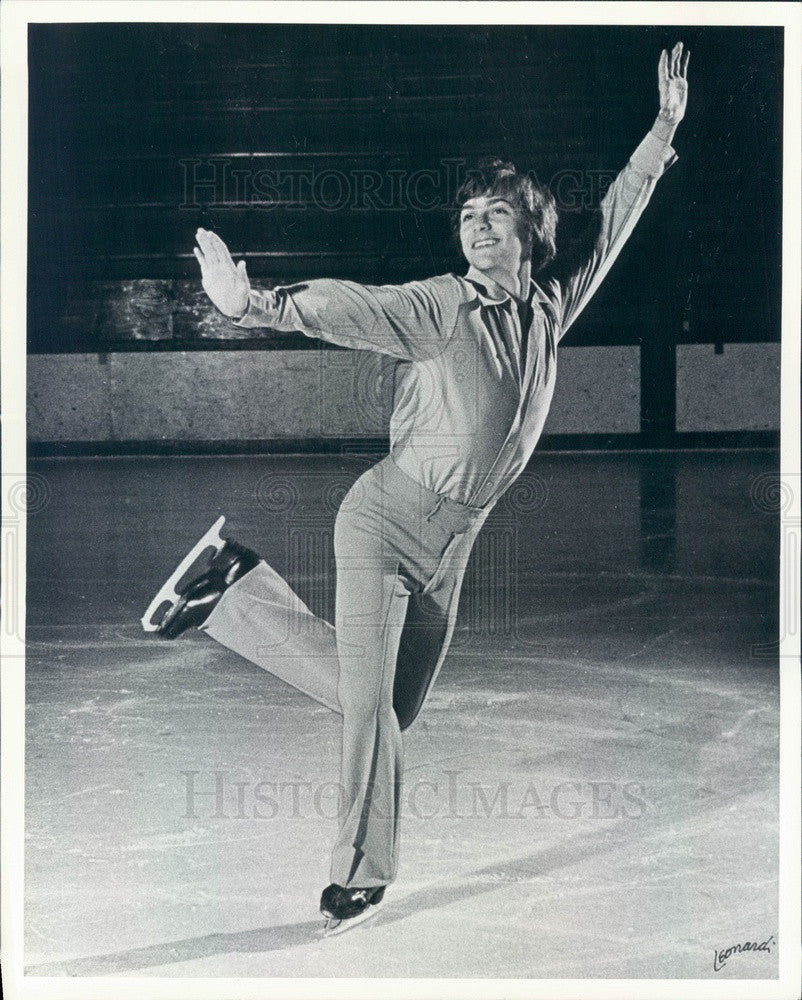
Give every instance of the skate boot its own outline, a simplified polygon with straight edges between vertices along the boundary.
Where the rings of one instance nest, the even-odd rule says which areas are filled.
[[[331,884],[322,893],[320,910],[327,919],[324,925],[324,936],[342,933],[363,922],[376,914],[383,899],[386,886],[366,888],[344,888],[336,884]]]
[[[208,571],[190,582],[182,592],[178,600],[163,618],[156,630],[160,637],[173,640],[191,627],[198,627],[206,621],[225,590],[257,565],[261,559],[256,553],[234,542],[227,541],[224,546],[214,557]]]
[[[256,566],[261,557],[233,541],[224,541],[219,534],[225,519],[221,517],[193,548],[158,592],[141,620],[145,631],[155,631],[163,638],[175,638],[191,627],[203,624],[227,588]],[[196,564],[199,570],[206,566],[205,571],[193,577],[178,589],[178,584]],[[210,562],[208,553],[211,548],[212,553]],[[206,554],[205,562],[200,560]]]

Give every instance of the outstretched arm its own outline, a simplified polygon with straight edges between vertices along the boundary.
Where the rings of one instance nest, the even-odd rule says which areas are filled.
[[[583,255],[565,276],[544,283],[544,290],[551,300],[557,313],[561,336],[565,333],[595,292],[609,271],[649,201],[659,178],[677,157],[670,144],[677,126],[684,116],[687,99],[687,70],[689,54],[678,41],[670,54],[663,50],[658,65],[659,112],[650,131],[607,191],[599,207],[598,235],[587,253]]]
[[[404,360],[424,360],[440,354],[455,325],[460,299],[459,285],[447,275],[400,285],[369,286],[335,279],[319,279],[266,291],[251,290],[244,261],[235,264],[224,242],[214,232],[198,229],[196,236],[198,245],[193,251],[201,266],[203,288],[216,307],[238,325],[245,327],[266,327],[274,330],[300,333],[341,346],[375,351]]]

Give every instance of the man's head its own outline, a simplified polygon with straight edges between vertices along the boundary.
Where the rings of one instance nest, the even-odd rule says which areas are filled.
[[[467,261],[479,270],[490,271],[498,267],[516,272],[525,260],[531,259],[534,274],[554,258],[557,221],[556,204],[550,191],[525,174],[518,174],[513,164],[489,157],[481,160],[476,169],[471,171],[457,193],[451,224]]]

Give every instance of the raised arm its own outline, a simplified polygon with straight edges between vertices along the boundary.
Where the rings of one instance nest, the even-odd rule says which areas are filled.
[[[422,360],[437,356],[455,326],[461,288],[454,279],[446,276],[400,285],[371,286],[333,279],[319,279],[266,291],[251,289],[243,260],[236,266],[224,242],[214,233],[199,228],[196,237],[198,244],[194,251],[201,267],[203,288],[216,307],[238,325],[245,327],[267,327],[278,331],[297,332],[345,347],[372,350],[405,360]]]
[[[577,258],[576,264],[563,276],[545,282],[543,287],[556,309],[560,320],[561,336],[565,333],[595,292],[610,269],[649,201],[657,181],[677,157],[670,144],[677,126],[684,116],[687,99],[687,71],[689,52],[683,53],[683,42],[678,42],[670,54],[663,50],[658,65],[659,112],[651,129],[606,193],[599,207],[600,218],[596,220],[598,235],[587,253]]]
[[[658,85],[660,105],[657,117],[651,131],[667,143],[671,143],[677,126],[684,117],[686,108],[688,95],[687,72],[690,53],[686,50],[683,57],[683,42],[677,42],[670,55],[666,50],[662,50],[658,65]]]

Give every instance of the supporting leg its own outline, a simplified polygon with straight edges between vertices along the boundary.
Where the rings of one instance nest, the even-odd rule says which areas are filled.
[[[335,549],[337,560],[336,632],[340,664],[338,696],[343,712],[340,818],[341,826],[332,857],[331,880],[338,886],[376,887],[388,884],[396,877],[399,803],[403,756],[400,728],[391,702],[398,646],[405,620],[409,593],[400,575],[398,561],[384,536],[358,516],[339,516],[335,530]]]
[[[446,657],[454,631],[464,571],[464,567],[455,567],[443,579],[436,591],[411,595],[398,653],[393,694],[393,706],[402,731],[406,730],[418,715]]]
[[[341,510],[335,529],[335,552],[337,560],[337,639],[340,662],[339,699],[343,709],[343,731],[341,827],[332,862],[332,881],[344,887],[368,888],[390,883],[396,876],[399,844],[398,835],[403,757],[401,731],[414,720],[445,658],[454,629],[460,590],[469,554],[481,523],[469,524],[455,534],[446,523],[411,523],[407,508],[385,502],[379,519],[367,497],[361,510]]]

